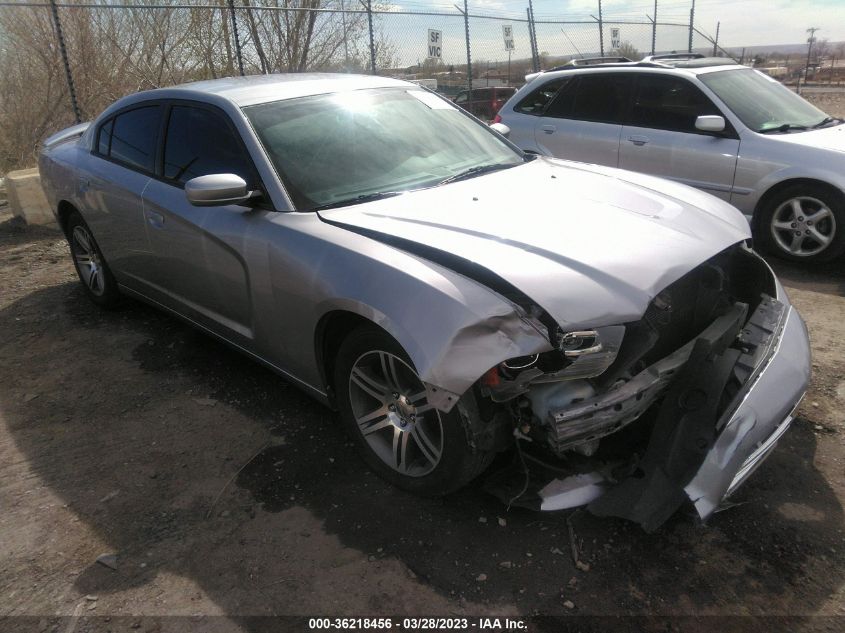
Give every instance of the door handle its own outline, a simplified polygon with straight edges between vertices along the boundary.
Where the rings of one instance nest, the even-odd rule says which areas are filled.
[[[642,136],[629,136],[628,140],[637,146],[642,146],[648,143],[649,141],[648,137]]]
[[[556,130],[556,126],[552,125],[543,125],[541,129],[547,134],[553,134]]]
[[[148,223],[152,226],[156,228],[162,228],[164,223],[164,215],[155,212],[147,211],[147,217]]]

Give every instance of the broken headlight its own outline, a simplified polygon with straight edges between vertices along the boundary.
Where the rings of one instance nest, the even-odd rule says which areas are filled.
[[[570,363],[556,372],[549,374],[548,378],[560,379],[590,378],[600,375],[614,362],[621,346],[625,331],[625,326],[619,325],[565,332],[559,327],[554,338],[559,350]]]

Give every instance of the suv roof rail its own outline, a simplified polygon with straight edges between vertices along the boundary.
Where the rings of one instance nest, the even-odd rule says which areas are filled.
[[[573,66],[582,66],[595,65],[607,63],[621,63],[632,62],[633,60],[623,56],[607,56],[603,57],[574,58],[559,68],[563,68]]]
[[[703,54],[697,53],[671,53],[669,54],[662,54],[652,55],[644,57],[642,61],[650,61],[677,60],[684,60],[705,58]]]

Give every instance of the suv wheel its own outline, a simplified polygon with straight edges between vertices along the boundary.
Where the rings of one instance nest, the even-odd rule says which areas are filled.
[[[777,256],[794,261],[813,262],[830,261],[845,252],[845,196],[832,188],[819,185],[795,185],[784,190],[770,200],[763,209],[757,229],[757,237],[764,249]]]

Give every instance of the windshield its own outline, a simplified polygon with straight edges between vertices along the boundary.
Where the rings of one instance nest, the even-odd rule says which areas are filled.
[[[251,106],[244,109],[297,208],[303,210],[354,203],[403,192],[522,163],[523,156],[494,134],[443,99],[422,89],[389,88],[363,90],[305,97]]]
[[[734,112],[747,127],[758,132],[781,130],[812,128],[828,118],[826,114],[778,82],[752,69],[746,68],[700,74],[699,78]]]

